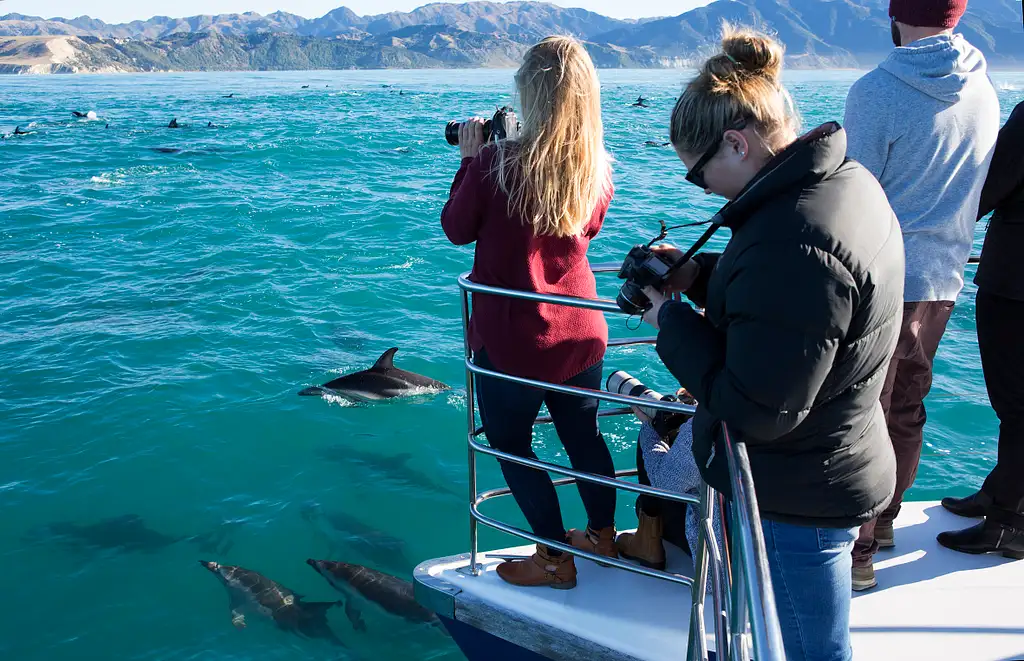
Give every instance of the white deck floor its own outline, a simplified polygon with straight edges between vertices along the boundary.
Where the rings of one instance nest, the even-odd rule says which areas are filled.
[[[941,531],[968,527],[973,521],[952,516],[935,503],[908,503],[896,524],[896,548],[876,556],[878,589],[854,595],[851,625],[856,660],[1024,661],[1024,561],[1013,562],[998,556],[971,556],[948,551],[937,544],[934,537]],[[578,560],[579,587],[569,591],[515,588],[502,582],[492,570],[501,560],[480,556],[487,570],[475,579],[457,571],[468,564],[466,559],[425,563],[420,569],[459,593],[455,598],[457,619],[464,603],[467,621],[507,638],[557,628],[578,641],[588,641],[610,652],[605,658],[677,661],[684,658],[690,597],[687,588]],[[690,559],[674,548],[670,549],[670,569],[689,574]],[[470,602],[496,611],[483,618],[471,614]],[[531,548],[503,549],[502,554],[527,554]],[[508,628],[497,619],[519,623]]]

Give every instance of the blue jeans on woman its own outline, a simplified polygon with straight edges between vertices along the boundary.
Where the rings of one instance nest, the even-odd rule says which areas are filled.
[[[484,431],[489,444],[495,449],[524,458],[538,459],[532,448],[533,426],[542,404],[546,404],[556,430],[574,469],[611,478],[616,477],[613,460],[598,426],[598,399],[555,393],[492,378],[476,376],[477,399]],[[535,535],[562,542],[566,536],[557,495],[550,476],[547,472],[499,460],[504,478]],[[616,490],[580,481],[577,486],[589,519],[589,525],[595,530],[613,526],[616,501]],[[602,389],[602,361],[563,384],[595,390]],[[474,356],[474,363],[486,369],[495,370],[484,350]]]
[[[839,529],[804,527],[762,520],[771,576],[787,661],[849,661],[853,658],[849,629],[851,598],[852,549],[859,528]]]

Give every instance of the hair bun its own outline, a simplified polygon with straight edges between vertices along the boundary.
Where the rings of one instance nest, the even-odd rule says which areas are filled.
[[[726,78],[738,74],[765,78],[775,83],[780,82],[784,61],[784,47],[775,39],[747,28],[740,29],[726,24],[723,29],[722,46],[722,53],[710,59],[706,64],[708,73],[719,78]]]

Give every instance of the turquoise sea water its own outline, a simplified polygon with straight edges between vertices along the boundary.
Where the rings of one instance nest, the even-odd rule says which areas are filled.
[[[232,628],[223,588],[195,561],[206,559],[250,567],[317,601],[338,597],[304,562],[325,555],[407,574],[418,561],[467,549],[465,413],[457,275],[470,267],[472,250],[448,245],[437,222],[459,155],[442,141],[443,124],[510,102],[511,72],[326,72],[0,78],[0,132],[29,127],[32,134],[0,142],[0,513],[0,658],[26,661],[218,659],[457,659],[458,651],[438,633],[367,612],[368,633],[355,633],[340,611],[329,617],[350,651],[276,631],[252,617],[244,632]],[[675,223],[705,219],[719,204],[686,184],[672,150],[644,147],[644,140],[665,140],[668,113],[685,73],[603,71],[607,143],[616,160],[617,196],[602,234],[592,247],[592,261],[618,261],[633,243],[656,233],[658,218]],[[995,419],[987,405],[974,334],[973,287],[962,294],[938,359],[924,462],[912,498],[931,499],[976,488],[995,460]],[[389,346],[400,346],[398,364],[454,385],[452,393],[364,407],[295,396],[299,389],[368,366]],[[839,118],[853,72],[790,73],[788,81],[808,125]],[[673,385],[650,347],[611,351],[605,364],[633,372],[668,392]],[[620,468],[632,465],[635,423],[620,419],[603,424]],[[1024,74],[996,74],[1004,115],[1024,97]],[[575,491],[563,492],[567,526],[584,523]],[[543,458],[564,460],[550,429],[537,435]],[[106,521],[91,532],[100,549],[74,543],[68,532]],[[496,464],[481,458],[481,488],[500,483]],[[314,503],[351,535],[308,520]],[[498,502],[487,511],[521,524],[513,504]],[[633,523],[631,499],[620,497],[619,526]],[[97,110],[101,121],[73,120],[70,110]],[[628,107],[641,92],[652,101],[648,111]],[[510,541],[485,531],[484,548]],[[614,295],[615,279],[600,279],[601,294]],[[405,472],[386,457],[409,453]],[[193,129],[162,129],[173,116]],[[693,229],[672,237],[680,245],[698,236]],[[630,335],[621,318],[614,319],[613,335]]]

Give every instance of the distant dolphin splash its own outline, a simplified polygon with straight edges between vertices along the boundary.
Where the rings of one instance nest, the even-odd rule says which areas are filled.
[[[393,361],[398,348],[391,348],[384,353],[370,369],[343,376],[320,386],[310,387],[297,394],[301,396],[320,396],[326,394],[332,394],[358,401],[374,401],[420,394],[426,390],[449,390],[450,386],[425,376],[396,368]]]
[[[99,118],[96,112],[91,110],[85,112],[79,111],[72,111],[72,115],[77,118],[81,118],[91,120],[95,120]]]

